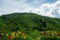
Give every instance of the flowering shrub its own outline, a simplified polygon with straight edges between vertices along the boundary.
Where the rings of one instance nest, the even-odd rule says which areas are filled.
[[[53,32],[55,31],[48,31],[50,32],[46,31],[40,32],[36,30],[34,31],[30,31],[26,33],[27,32],[18,31],[16,32],[14,31],[9,34],[10,33],[3,34],[5,33],[1,33],[0,38],[0,39],[2,38],[6,38],[4,39],[7,40],[60,40],[60,32],[55,32],[57,31]],[[3,39],[1,39],[3,40],[5,40]],[[3,37],[4,36],[6,37]]]

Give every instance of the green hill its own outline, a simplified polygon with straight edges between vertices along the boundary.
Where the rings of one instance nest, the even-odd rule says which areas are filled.
[[[19,29],[20,27],[31,28],[35,30],[36,29],[40,31],[49,31],[47,30],[54,31],[59,31],[60,29],[60,18],[54,18],[42,16],[32,13],[14,13],[12,14],[4,15],[0,17],[1,22],[0,20],[0,26],[4,26],[3,27],[6,25],[7,28],[12,28],[10,29],[16,28],[14,29]],[[2,25],[1,24],[2,22]]]
[[[41,32],[44,31],[47,33],[48,31],[53,31],[54,32],[56,31],[58,33],[58,31],[60,31],[60,18],[51,18],[51,17],[45,17],[45,16],[42,16],[34,13],[13,13],[13,14],[7,14],[7,15],[0,16],[0,38],[1,40],[7,40],[9,36],[12,36],[12,40],[42,40],[41,38],[43,37],[43,40],[45,40],[44,38],[45,38],[44,35],[41,36]],[[55,36],[53,37],[53,39],[52,39],[52,37],[49,36],[51,34],[51,32],[48,33],[49,34],[48,37],[46,37],[46,40],[52,39],[52,40],[54,39],[55,40]],[[59,38],[57,38],[57,36],[56,36],[56,39],[58,40],[58,39],[60,40]],[[13,33],[13,34],[12,34]],[[12,35],[13,35],[13,36]],[[14,37],[15,36],[15,37]],[[11,38],[10,39],[11,39]]]

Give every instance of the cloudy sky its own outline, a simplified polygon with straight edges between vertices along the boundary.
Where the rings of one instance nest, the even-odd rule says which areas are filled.
[[[36,13],[40,15],[52,17],[56,17],[60,18],[60,0],[0,0],[0,15],[8,14],[16,12],[29,12]]]

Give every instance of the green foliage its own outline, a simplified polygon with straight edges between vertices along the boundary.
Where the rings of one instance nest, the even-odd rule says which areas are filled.
[[[17,32],[18,30],[24,32],[27,34],[27,37],[28,37],[26,40],[37,40],[36,37],[39,37],[40,32],[39,31],[60,31],[60,18],[59,19],[57,18],[44,17],[44,16],[41,16],[33,13],[13,13],[13,14],[3,15],[3,16],[0,16],[0,33],[11,33],[11,32],[14,32],[14,31]],[[23,38],[21,40],[25,40]],[[55,37],[54,37],[55,38]],[[18,39],[19,39],[19,38]],[[55,39],[54,39],[55,40]]]
[[[49,17],[40,16],[41,16],[33,13],[13,13],[13,14],[3,15],[3,16],[0,16],[0,26],[4,25],[3,26],[7,26],[5,28],[7,27],[7,28],[12,29],[15,28],[17,30],[17,29],[20,29],[20,27],[24,27],[24,28],[32,28],[32,29],[36,29],[40,31],[46,31],[46,30],[51,30],[52,31],[53,30],[59,31],[60,30],[60,25],[59,25],[60,23],[59,21],[60,21],[60,19],[57,19],[57,18],[55,19],[55,18],[49,18]],[[3,27],[4,28],[4,27]]]

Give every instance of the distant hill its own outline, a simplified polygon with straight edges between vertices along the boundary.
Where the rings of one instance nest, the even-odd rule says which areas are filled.
[[[4,30],[2,29],[9,30],[10,28],[10,32],[12,29],[12,31],[17,30],[22,30],[23,29],[28,31],[28,29],[32,30],[30,29],[34,30],[43,31],[49,31],[47,30],[52,31],[60,31],[60,18],[54,18],[42,16],[34,13],[14,13],[12,14],[11,14],[0,16],[0,30]]]

